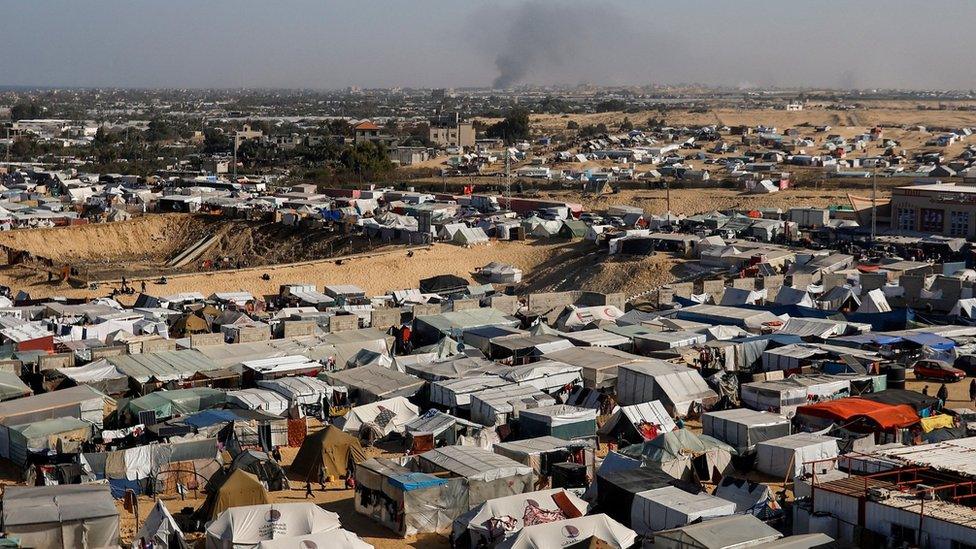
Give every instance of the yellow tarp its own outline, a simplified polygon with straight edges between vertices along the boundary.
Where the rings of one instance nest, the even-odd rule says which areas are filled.
[[[954,426],[954,422],[953,417],[946,414],[938,414],[933,416],[921,419],[922,430],[927,433],[940,428],[950,428]]]

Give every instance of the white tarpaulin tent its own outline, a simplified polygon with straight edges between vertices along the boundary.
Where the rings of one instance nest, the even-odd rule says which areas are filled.
[[[648,424],[655,427],[657,433],[673,431],[676,426],[671,416],[660,402],[656,400],[633,405],[617,407],[609,418],[598,431],[600,435],[609,436],[613,434],[623,433],[631,428],[639,435],[643,434],[641,427]]]
[[[582,367],[571,365],[561,362],[550,360],[542,360],[534,363],[514,367],[510,372],[503,374],[504,378],[522,385],[531,385],[542,391],[546,392],[573,384],[582,383]]]
[[[638,534],[646,536],[653,532],[683,526],[698,520],[734,514],[736,507],[734,503],[706,493],[692,494],[674,486],[667,486],[636,493],[631,510],[631,526]]]
[[[34,487],[6,486],[3,495],[3,532],[9,536],[19,538],[22,547],[73,549],[83,547],[117,547],[119,543],[119,513],[107,484],[90,485],[58,485]]]
[[[479,375],[470,377],[464,377],[457,379],[446,379],[430,383],[429,398],[431,403],[448,408],[468,407],[471,402],[471,395],[487,389],[512,385],[515,383],[496,375]]]
[[[805,290],[785,286],[780,288],[772,302],[779,305],[795,305],[803,307],[815,308],[815,304],[813,300]]]
[[[750,290],[731,287],[725,289],[719,304],[723,306],[750,305],[758,305],[766,299],[766,290]]]
[[[289,399],[279,393],[268,389],[251,388],[242,390],[230,391],[227,394],[227,402],[243,409],[252,410],[258,410],[276,415],[283,415],[288,411],[289,405]]]
[[[799,433],[761,442],[756,445],[757,452],[756,469],[764,473],[789,480],[795,477],[814,470],[814,465],[803,465],[810,462],[819,461],[815,467],[817,471],[833,469],[833,463],[828,461],[821,461],[837,457],[839,453],[838,444],[836,438],[813,433]]]
[[[471,395],[470,412],[471,420],[486,426],[495,426],[502,425],[508,422],[510,418],[517,417],[520,410],[552,405],[556,403],[555,399],[530,385],[507,385],[484,390]]]
[[[394,398],[354,407],[344,416],[336,420],[335,424],[344,431],[357,434],[364,426],[368,426],[372,429],[376,430],[380,437],[384,437],[394,432],[403,434],[407,423],[419,416],[419,408],[411,403],[405,397],[394,397]]]
[[[880,289],[875,289],[870,291],[861,298],[861,303],[856,313],[880,313],[891,312],[891,307],[886,298],[884,292]]]
[[[688,415],[694,405],[700,406],[710,404],[718,399],[718,395],[710,388],[697,370],[655,359],[646,358],[627,364],[623,364],[618,367],[617,394],[620,405],[630,405],[659,400],[669,412],[682,417]]]
[[[588,504],[574,494],[561,488],[531,492],[498,498],[490,499],[471,511],[455,519],[453,527],[454,539],[459,539],[466,531],[470,536],[470,548],[489,546],[514,536],[525,527],[524,518],[527,510],[540,509],[547,512],[547,516],[559,516],[558,521],[566,518],[553,498],[557,494],[569,501],[582,515],[586,513]],[[494,529],[489,526],[492,519],[507,519],[508,517],[515,520],[501,523],[503,528]]]
[[[131,545],[132,549],[143,549],[142,541],[150,542],[153,549],[184,549],[189,547],[180,528],[171,514],[161,500],[157,500],[153,508],[140,529],[133,539]]]
[[[783,537],[777,530],[751,515],[733,515],[725,517],[720,517],[698,523],[656,533],[653,538],[653,548],[658,549],[733,549],[757,546]]]
[[[338,529],[299,536],[266,540],[259,543],[255,549],[293,549],[297,548],[304,549],[322,548],[335,549],[374,549],[374,546],[364,541],[355,534],[340,528]]]
[[[730,445],[740,453],[754,452],[756,443],[763,441],[789,435],[791,428],[790,420],[773,413],[741,408],[709,412],[702,415],[702,433],[713,437]]]
[[[517,536],[507,539],[496,547],[500,549],[545,549],[570,545],[585,541],[592,538],[600,539],[613,549],[625,549],[630,547],[636,542],[637,536],[635,532],[604,514],[598,514],[526,527],[521,530]]]
[[[246,547],[254,547],[263,541],[284,538],[292,538],[337,530],[341,525],[337,514],[323,509],[312,503],[292,503],[268,504],[233,507],[220,514],[206,529],[206,549],[240,549]]]
[[[976,298],[965,298],[957,301],[949,313],[950,316],[960,316],[964,318],[974,318],[974,309],[976,309]]]

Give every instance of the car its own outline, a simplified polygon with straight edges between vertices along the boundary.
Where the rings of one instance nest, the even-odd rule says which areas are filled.
[[[923,359],[915,362],[912,366],[916,379],[930,379],[951,382],[959,381],[965,378],[967,374],[962,370],[958,369],[943,361],[928,359]]]
[[[976,355],[959,355],[953,363],[953,367],[964,371],[969,376],[976,375]]]

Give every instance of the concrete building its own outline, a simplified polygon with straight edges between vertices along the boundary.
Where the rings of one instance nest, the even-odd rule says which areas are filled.
[[[475,146],[475,139],[476,133],[472,123],[468,122],[461,122],[459,117],[456,113],[452,115],[431,121],[429,129],[429,140],[435,145],[439,147],[463,147],[467,148]]]
[[[976,212],[976,186],[935,183],[894,188],[891,199],[892,229],[907,231],[915,231],[957,237],[973,238],[976,234],[976,224],[973,219]]]

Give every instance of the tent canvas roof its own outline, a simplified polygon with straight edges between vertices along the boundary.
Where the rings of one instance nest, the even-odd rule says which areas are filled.
[[[532,474],[532,468],[505,457],[477,447],[469,446],[448,446],[419,454],[421,469],[428,472],[443,471],[450,473],[456,476],[476,480],[490,480],[507,477]]]

